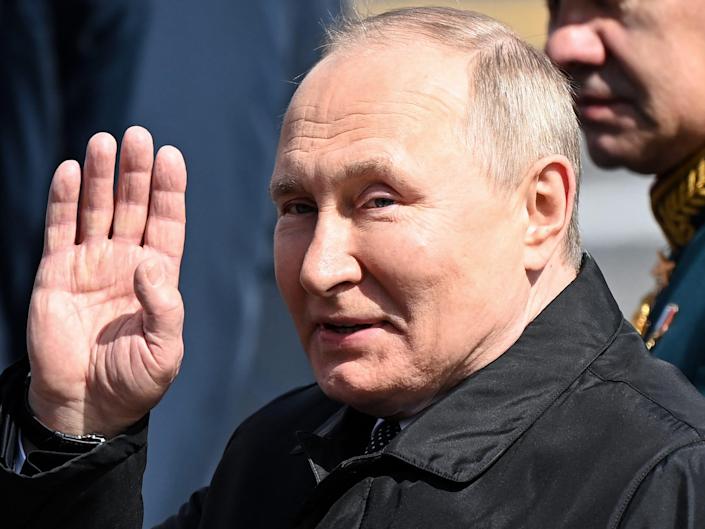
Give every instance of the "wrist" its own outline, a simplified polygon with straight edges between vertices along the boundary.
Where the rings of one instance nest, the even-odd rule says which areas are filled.
[[[54,437],[58,442],[75,442],[79,443],[96,441],[101,439],[106,440],[121,433],[122,428],[116,427],[110,427],[90,420],[90,416],[82,402],[72,406],[64,402],[58,403],[42,397],[33,390],[31,374],[27,374],[24,404],[27,415],[32,419],[34,433],[42,438]]]
[[[106,436],[97,433],[79,434],[66,433],[53,429],[44,423],[36,416],[30,403],[30,385],[31,377],[29,373],[26,378],[25,386],[21,429],[23,438],[28,442],[32,448],[55,452],[62,452],[81,453],[89,451],[107,440]]]

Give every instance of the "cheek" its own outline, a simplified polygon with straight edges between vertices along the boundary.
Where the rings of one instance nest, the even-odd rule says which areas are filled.
[[[416,248],[414,256],[406,267],[407,274],[415,276],[413,280],[398,286],[406,290],[412,316],[418,326],[416,338],[424,342],[427,347],[445,349],[454,354],[460,355],[472,348],[507,322],[520,304],[518,299],[525,288],[526,275],[523,266],[523,256],[520,232],[515,228],[504,228],[498,219],[493,227],[461,237],[452,237],[425,248]],[[454,362],[457,358],[449,358],[448,362]]]
[[[382,229],[378,229],[365,235],[363,261],[369,275],[373,278],[375,283],[385,291],[386,295],[402,309],[407,317],[410,310],[421,308],[428,304],[425,300],[427,292],[435,287],[447,273],[447,268],[452,265],[450,257],[438,237],[419,226],[403,227],[391,225]]]
[[[389,227],[389,238],[380,233],[368,238],[367,246],[369,253],[366,263],[367,268],[377,285],[384,290],[384,297],[389,300],[408,327],[404,339],[409,350],[419,353],[417,358],[407,358],[410,363],[423,364],[431,360],[423,358],[442,340],[445,323],[459,307],[463,299],[458,290],[472,290],[472,276],[463,255],[463,248],[449,239],[442,231],[433,233],[419,225],[410,230],[401,230]]]

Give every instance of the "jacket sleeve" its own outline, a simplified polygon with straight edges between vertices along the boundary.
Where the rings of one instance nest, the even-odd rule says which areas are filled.
[[[705,527],[705,443],[700,441],[674,451],[653,468],[640,484],[626,509],[618,527],[622,529],[701,529]]]
[[[177,514],[167,519],[167,520],[152,529],[194,529],[199,527],[203,506],[208,494],[208,486],[198,490],[192,494],[188,502],[181,506]]]
[[[9,368],[0,377],[0,426],[2,433],[0,452],[0,525],[5,529],[98,528],[141,529],[143,512],[141,493],[141,483],[146,461],[147,418],[143,419],[128,432],[101,444],[92,450],[68,459],[63,454],[37,453],[38,459],[46,462],[32,476],[15,473],[7,455],[13,453],[11,443],[16,443],[16,432],[22,424],[19,405],[23,405],[27,367],[24,361]]]

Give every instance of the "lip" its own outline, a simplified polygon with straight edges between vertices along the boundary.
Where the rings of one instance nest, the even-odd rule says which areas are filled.
[[[633,107],[631,103],[628,99],[619,97],[608,97],[598,96],[582,95],[575,101],[581,117],[585,120],[596,122],[610,122],[622,116],[633,114]]]
[[[372,325],[384,321],[384,318],[369,316],[371,317],[364,316],[360,317],[346,316],[336,316],[328,317],[323,316],[311,318],[315,325],[351,326],[356,325]]]
[[[314,340],[319,342],[323,345],[336,348],[363,347],[390,330],[390,323],[385,320],[362,318],[337,318],[333,319],[324,319],[318,320],[315,324],[313,335]],[[334,328],[353,327],[349,332],[340,332]]]

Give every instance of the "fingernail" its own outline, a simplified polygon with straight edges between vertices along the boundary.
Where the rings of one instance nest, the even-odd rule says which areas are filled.
[[[161,281],[163,275],[161,266],[159,262],[154,262],[149,265],[147,271],[146,270],[148,280],[153,286],[157,286]]]

